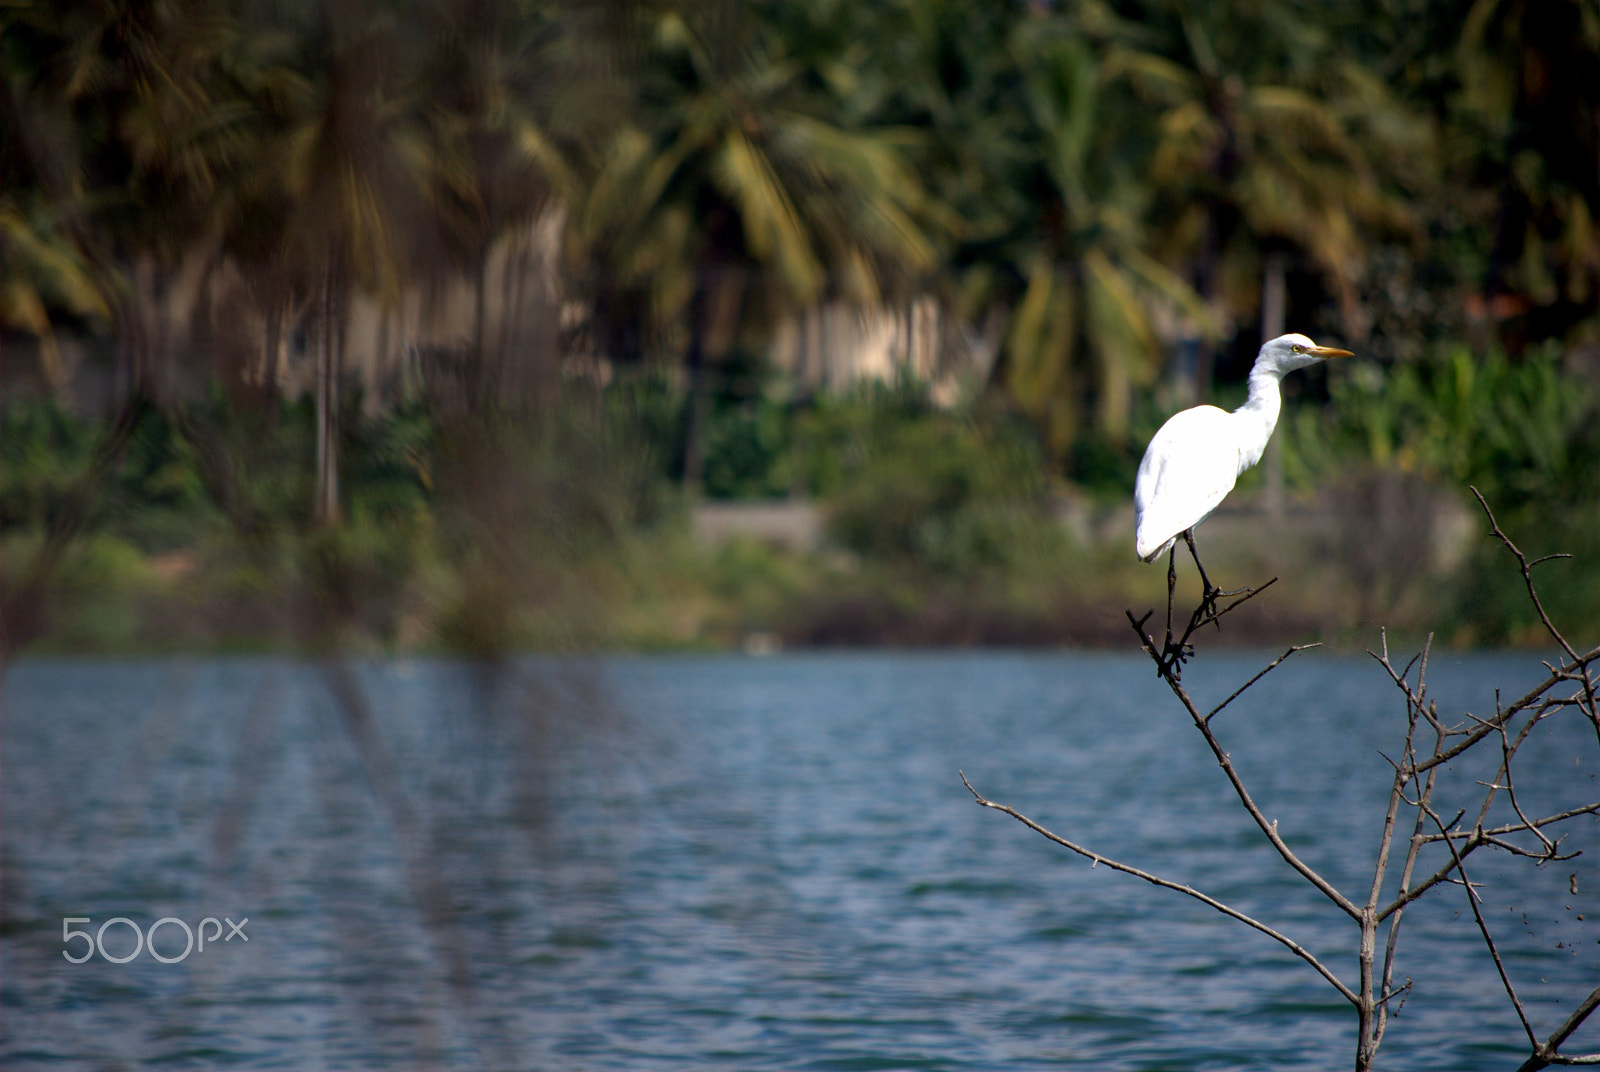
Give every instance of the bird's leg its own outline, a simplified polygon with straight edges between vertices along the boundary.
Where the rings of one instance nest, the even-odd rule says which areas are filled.
[[[1191,529],[1187,529],[1182,535],[1190,551],[1202,581],[1203,592],[1199,616],[1200,620],[1216,618],[1216,597],[1226,594],[1218,587],[1211,583],[1198,556]]]
[[[1249,586],[1230,591],[1224,590],[1210,582],[1197,553],[1191,530],[1187,530],[1183,534],[1201,577],[1203,589],[1202,599],[1194,615],[1193,624],[1203,624],[1208,621],[1216,622],[1218,617],[1217,599],[1244,595],[1253,595],[1258,590]]]
[[[1174,544],[1169,550],[1167,625],[1162,654],[1158,660],[1158,673],[1168,674],[1175,679],[1180,671],[1182,663],[1191,651],[1182,640],[1174,641],[1172,626],[1172,612],[1175,595],[1176,580],[1175,561],[1176,549]]]
[[[1176,583],[1175,564],[1175,544],[1169,551],[1168,589],[1167,620],[1166,636],[1169,647],[1172,635],[1172,613]]]

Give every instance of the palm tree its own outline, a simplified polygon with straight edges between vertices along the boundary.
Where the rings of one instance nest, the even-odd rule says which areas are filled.
[[[1060,454],[1089,427],[1116,442],[1126,437],[1133,386],[1149,382],[1160,365],[1161,343],[1151,325],[1155,308],[1176,308],[1201,325],[1208,319],[1189,286],[1152,256],[1143,225],[1150,190],[1140,174],[1136,117],[1106,85],[1094,40],[1118,28],[1102,4],[1080,3],[1064,14],[1022,5],[968,5],[948,0],[896,4],[887,18],[897,20],[878,34],[890,61],[884,108],[889,117],[925,132],[919,153],[936,198],[960,224],[948,254],[951,290],[965,315],[976,318],[997,307],[1009,316],[1004,351],[996,371],[1019,406],[1042,423],[1052,448]]]
[[[1481,283],[1488,311],[1523,312],[1508,324],[1507,341],[1516,346],[1548,337],[1566,338],[1586,324],[1592,336],[1600,302],[1600,154],[1600,86],[1593,74],[1600,61],[1600,1],[1558,0],[1531,5],[1524,0],[1476,0],[1464,21],[1454,60],[1459,93],[1447,144],[1462,155],[1457,167],[1473,169],[1483,185],[1496,191],[1487,268]]]
[[[763,303],[768,309],[804,307],[830,295],[872,304],[894,285],[928,270],[935,254],[919,219],[923,191],[890,131],[845,128],[829,120],[829,103],[811,62],[804,62],[744,3],[714,2],[643,11],[644,46],[638,89],[640,120],[621,126],[603,147],[595,178],[575,213],[576,234],[611,286],[647,293],[653,319],[660,325],[683,324],[687,336],[683,351],[691,391],[680,470],[691,487],[699,480],[699,417],[708,369],[719,365],[747,317]]]
[[[1111,63],[1136,91],[1162,108],[1150,177],[1161,192],[1163,232],[1169,237],[1165,255],[1192,259],[1197,286],[1220,315],[1235,324],[1258,307],[1260,293],[1283,291],[1268,275],[1285,262],[1273,253],[1297,253],[1320,271],[1344,312],[1347,332],[1360,333],[1355,287],[1364,258],[1376,238],[1409,235],[1416,226],[1404,193],[1423,185],[1432,153],[1429,125],[1390,94],[1384,84],[1352,54],[1335,49],[1325,27],[1311,22],[1291,3],[1228,2],[1197,8],[1170,0],[1150,0],[1137,12],[1144,39],[1113,54]]]
[[[71,141],[59,91],[50,86],[44,68],[62,49],[61,27],[48,18],[40,5],[28,4],[15,11],[0,46],[0,126],[9,134],[0,144],[0,326],[26,331],[38,339],[43,378],[56,391],[66,386],[54,321],[62,314],[110,320],[109,289],[74,235],[90,208],[81,179],[81,162]]]
[[[283,50],[257,71],[244,90],[250,136],[248,155],[214,201],[228,252],[237,259],[266,304],[269,364],[290,305],[310,308],[317,425],[313,518],[320,524],[336,524],[340,518],[339,457],[344,331],[350,296],[358,289],[385,302],[395,302],[437,233],[424,193],[426,152],[412,92],[418,43],[394,12],[376,3],[325,5],[307,13],[302,23],[274,24]]]
[[[115,322],[126,388],[160,397],[167,396],[188,353],[170,329],[193,309],[181,300],[198,271],[194,250],[203,242],[206,199],[229,153],[234,128],[215,81],[216,60],[239,40],[238,26],[214,3],[170,5],[148,0],[98,0],[86,5],[13,4],[5,40],[8,107],[29,176],[5,183],[15,211],[10,231],[20,253],[41,251],[35,239],[54,234],[75,248],[68,259],[62,246],[46,263],[59,286],[70,268],[79,307],[92,288]],[[55,220],[41,228],[41,211]]]
[[[1153,306],[1164,305],[1186,315],[1197,330],[1208,330],[1210,319],[1187,283],[1150,254],[1142,220],[1148,215],[1148,187],[1137,178],[1137,163],[1117,141],[1121,125],[1113,121],[1115,105],[1102,85],[1100,65],[1079,38],[1063,28],[1027,27],[1016,48],[1025,63],[1024,102],[1044,155],[1034,166],[1043,179],[1044,241],[1029,265],[1028,284],[1014,322],[1011,351],[1013,384],[1030,386],[1021,397],[1048,398],[1059,408],[1068,369],[1080,368],[1094,403],[1094,430],[1115,445],[1126,441],[1133,387],[1152,383],[1161,366],[1163,347],[1151,325]]]
[[[55,330],[55,319],[59,314],[109,321],[112,314],[97,273],[67,232],[47,200],[34,191],[7,182],[0,193],[0,326],[18,328],[37,337],[43,377],[51,389],[58,392],[66,387],[66,375]]]
[[[547,393],[555,373],[554,328],[547,324],[534,354],[513,343],[509,312],[496,337],[488,336],[488,271],[497,246],[518,248],[515,238],[545,212],[558,212],[576,195],[577,181],[571,160],[587,135],[614,115],[615,100],[609,78],[596,70],[599,29],[593,21],[606,15],[605,8],[535,7],[529,11],[487,0],[475,4],[440,4],[429,11],[434,21],[429,37],[441,43],[429,49],[417,77],[418,91],[427,101],[420,114],[426,145],[426,185],[429,207],[437,218],[444,258],[452,267],[472,279],[475,293],[475,320],[471,349],[474,360],[503,402]],[[515,283],[508,265],[501,270],[507,287]]]
[[[1432,155],[1431,128],[1390,94],[1385,84],[1350,53],[1334,49],[1327,21],[1313,22],[1291,2],[1225,2],[1198,8],[1173,0],[1150,0],[1140,10],[1141,39],[1113,53],[1112,68],[1162,110],[1150,177],[1159,190],[1165,258],[1189,260],[1196,284],[1230,336],[1257,311],[1263,339],[1283,332],[1286,321],[1286,273],[1292,255],[1310,263],[1339,302],[1346,334],[1358,339],[1366,328],[1356,290],[1365,258],[1377,239],[1411,236],[1418,228],[1404,190],[1424,187]],[[1283,505],[1281,443],[1269,445],[1265,466],[1269,509],[1277,516]],[[1205,396],[1211,363],[1204,359],[1195,366],[1194,396]]]

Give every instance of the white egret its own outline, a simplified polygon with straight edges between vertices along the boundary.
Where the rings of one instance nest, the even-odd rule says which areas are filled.
[[[1184,538],[1199,569],[1207,603],[1216,595],[1195,550],[1192,530],[1218,507],[1241,475],[1259,461],[1275,428],[1281,407],[1280,382],[1285,373],[1334,357],[1351,356],[1349,351],[1316,345],[1303,334],[1287,334],[1263,344],[1250,374],[1247,401],[1231,413],[1210,405],[1195,406],[1169,417],[1151,440],[1138,470],[1135,491],[1136,520],[1135,549],[1142,562],[1153,562],[1164,552],[1173,552],[1176,539]],[[1169,588],[1173,577],[1173,562],[1169,556]]]

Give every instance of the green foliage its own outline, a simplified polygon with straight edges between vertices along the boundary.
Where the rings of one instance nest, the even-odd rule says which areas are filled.
[[[55,399],[24,396],[9,400],[0,419],[5,431],[0,457],[0,531],[112,531],[148,552],[182,545],[213,520],[193,448],[172,420],[147,407],[135,407],[123,416],[127,433],[114,424],[93,422],[67,411]]]
[[[428,510],[432,488],[435,429],[424,407],[414,404],[375,418],[352,412],[345,447],[344,485],[352,513],[379,522],[404,522]]]
[[[870,560],[904,565],[939,576],[960,577],[1005,570],[1017,556],[1041,541],[1060,541],[1059,530],[1049,514],[1045,468],[1036,442],[1014,421],[985,421],[931,410],[911,414],[877,413],[859,403],[818,412],[807,433],[816,479],[824,494],[830,536],[844,547]]]
[[[1331,404],[1294,411],[1283,427],[1285,476],[1301,486],[1331,488],[1398,475],[1418,494],[1426,487],[1442,488],[1465,500],[1469,484],[1485,497],[1503,528],[1533,557],[1572,553],[1574,560],[1547,563],[1539,572],[1548,609],[1565,628],[1590,629],[1598,624],[1594,594],[1600,587],[1600,512],[1595,508],[1600,459],[1600,390],[1590,376],[1566,370],[1553,344],[1514,361],[1498,350],[1479,358],[1460,345],[1435,349],[1421,361],[1382,368],[1374,364],[1358,365],[1330,379]],[[1458,572],[1454,595],[1434,600],[1459,639],[1482,643],[1536,641],[1542,629],[1529,606],[1521,580],[1497,541],[1476,540]],[[1356,558],[1375,558],[1369,528],[1357,541]],[[1416,547],[1389,548],[1382,557],[1397,562],[1415,558]],[[1408,539],[1427,540],[1433,535],[1414,526]],[[1403,585],[1418,578],[1396,578]]]
[[[430,549],[424,527],[416,523],[396,524],[394,520],[359,515],[346,524],[314,531],[296,542],[298,583],[306,604],[299,639],[310,644],[346,645],[369,637],[387,647],[393,646],[411,582]]]
[[[1359,458],[1375,466],[1417,472],[1452,487],[1476,486],[1500,512],[1515,519],[1530,507],[1542,511],[1571,501],[1582,489],[1592,490],[1600,463],[1600,391],[1589,377],[1564,371],[1557,346],[1547,346],[1515,362],[1498,350],[1478,358],[1463,346],[1440,349],[1421,362],[1384,368],[1366,363],[1330,379],[1331,404],[1319,412],[1300,410],[1287,425],[1285,467],[1290,479],[1309,484],[1320,481]]]
[[[138,597],[150,586],[148,556],[126,540],[106,532],[96,532],[72,542],[59,565],[60,584],[51,594],[51,606],[48,613],[49,641],[54,646],[67,651],[114,651],[140,646],[145,640],[140,631]],[[20,534],[0,539],[0,551],[5,557],[9,584],[26,575],[37,559],[44,541],[36,534]]]
[[[792,490],[788,464],[790,424],[787,408],[771,398],[759,396],[731,404],[718,405],[709,420],[704,444],[706,454],[703,481],[705,494],[714,498],[753,499],[783,496]]]
[[[1600,178],[1594,170],[1600,27],[1595,0],[1548,0],[1532,20],[1521,3],[1363,0],[1353,3],[1135,0],[978,4],[944,0],[481,4],[22,3],[11,3],[1,45],[8,137],[0,140],[0,327],[35,336],[46,389],[70,391],[75,342],[111,340],[151,401],[125,426],[103,426],[7,390],[0,455],[0,538],[108,538],[150,554],[197,547],[246,559],[267,585],[318,578],[375,592],[385,571],[460,610],[462,641],[479,650],[530,631],[508,608],[563,588],[571,566],[675,515],[672,480],[691,468],[712,498],[822,497],[836,538],[866,561],[948,579],[1017,568],[1057,547],[1043,474],[1057,470],[1104,499],[1126,499],[1173,335],[1220,345],[1258,318],[1268,255],[1285,258],[1292,328],[1343,337],[1371,316],[1370,351],[1389,361],[1334,375],[1330,407],[1286,413],[1284,465],[1291,482],[1326,487],[1341,474],[1397,471],[1449,489],[1476,483],[1517,535],[1538,531],[1590,550],[1599,422],[1592,376],[1561,367],[1600,333]],[[342,404],[339,467],[349,534],[312,533],[318,413],[268,385],[252,404],[218,390],[175,404],[173,390],[221,379],[241,394],[285,338],[310,344],[295,360],[340,360],[317,318],[360,297],[388,309],[475,283],[475,359],[540,364],[539,386],[495,418],[445,427],[426,404]],[[978,324],[1002,349],[990,375],[1034,432],[1002,414],[936,414],[911,382],[803,403],[758,365],[775,321],[819,302],[895,300],[935,297],[947,341]],[[514,331],[490,331],[489,265],[518,257],[533,214],[561,205],[561,323],[574,352],[525,355]],[[1478,359],[1460,346],[1469,317],[1489,322],[1505,348]],[[582,391],[550,386],[567,356],[612,379]]]
[[[825,499],[840,491],[865,465],[875,437],[888,428],[913,425],[934,418],[935,412],[913,380],[903,379],[893,384],[875,383],[862,384],[846,392],[819,395],[799,417],[795,434],[801,485],[811,494]]]
[[[782,497],[796,489],[792,450],[793,410],[780,395],[782,383],[758,357],[738,351],[717,369],[716,388],[711,394],[702,446],[704,452],[703,491],[711,498],[750,499]]]
[[[0,532],[43,529],[51,518],[59,514],[91,470],[97,428],[89,422],[77,418],[52,401],[20,402],[8,399],[0,418],[4,434],[0,436]]]
[[[276,300],[301,303],[318,284],[393,300],[401,287],[473,272],[492,245],[554,199],[570,208],[569,252],[583,269],[571,300],[592,303],[602,351],[629,319],[651,356],[682,357],[684,333],[726,336],[728,323],[689,322],[694,295],[722,289],[715,318],[755,327],[773,311],[843,294],[867,301],[908,287],[945,296],[964,319],[1001,309],[1012,321],[1005,375],[1062,447],[1082,417],[1114,439],[1122,435],[1130,391],[1151,383],[1160,355],[1146,305],[1179,306],[1194,328],[1208,317],[1187,291],[1197,288],[1224,327],[1255,322],[1262,254],[1284,251],[1315,280],[1298,319],[1330,296],[1349,314],[1379,247],[1416,254],[1422,276],[1531,303],[1509,330],[1534,341],[1594,332],[1600,183],[1593,169],[1600,19],[1593,0],[1547,0],[1541,20],[1522,19],[1524,4],[1381,0],[1322,6],[1284,0],[1184,5],[1165,0],[975,5],[947,0],[765,0],[761,3],[505,3],[236,4],[210,0],[80,5],[13,1],[0,52],[18,135],[0,147],[0,317],[44,338],[60,323],[88,316],[143,346],[131,275],[221,253]]]
[[[624,368],[618,370],[616,377],[598,398],[599,421],[611,450],[630,463],[641,486],[667,481],[675,475],[688,394],[658,369]]]

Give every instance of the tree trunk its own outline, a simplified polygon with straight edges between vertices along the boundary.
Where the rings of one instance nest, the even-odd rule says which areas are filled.
[[[336,526],[341,520],[338,464],[339,436],[339,382],[342,333],[338,324],[339,312],[336,302],[336,268],[330,262],[323,281],[322,308],[322,339],[319,347],[315,397],[316,423],[316,474],[312,520],[319,526]]]
[[[473,279],[473,324],[470,351],[470,408],[476,412],[493,403],[497,405],[504,402],[499,379],[500,365],[498,361],[491,368],[487,335],[488,247],[479,249],[474,260]]]
[[[1263,270],[1261,313],[1261,333],[1262,343],[1285,334],[1286,304],[1285,255],[1279,251],[1266,255]],[[1282,524],[1285,514],[1285,488],[1281,447],[1282,435],[1278,434],[1269,439],[1264,458],[1264,469],[1266,492],[1266,507],[1270,523],[1276,528]]]
[[[711,407],[712,371],[721,367],[734,343],[743,297],[743,281],[736,268],[712,258],[703,269],[690,304],[692,333],[686,358],[689,394],[683,439],[682,470],[684,489],[692,495],[700,493],[704,471],[704,434]]]
[[[707,397],[705,308],[707,304],[706,282],[698,283],[690,302],[691,335],[685,360],[688,391],[680,447],[680,476],[684,490],[692,496],[697,496],[701,488],[704,467],[702,438],[709,402]]]

